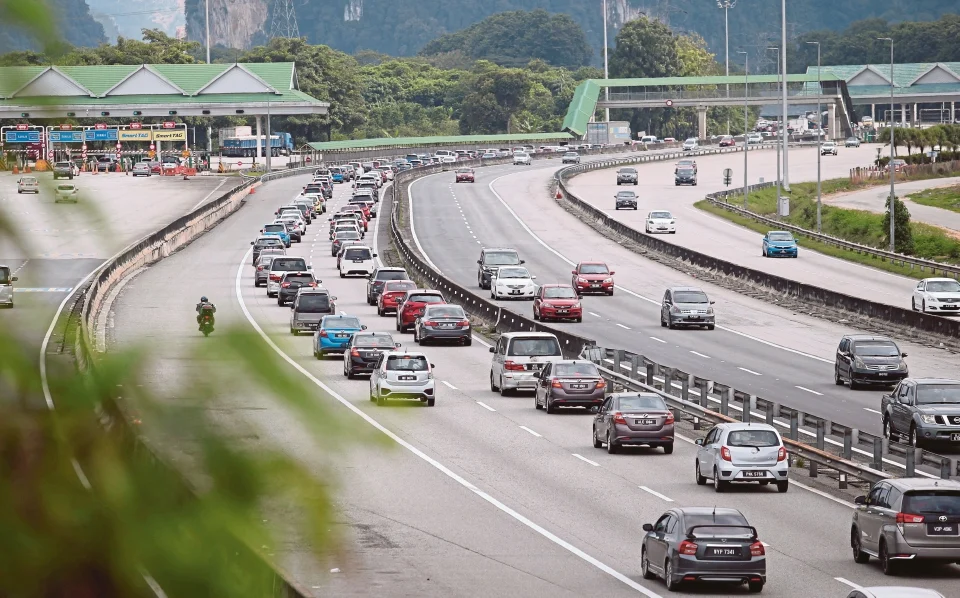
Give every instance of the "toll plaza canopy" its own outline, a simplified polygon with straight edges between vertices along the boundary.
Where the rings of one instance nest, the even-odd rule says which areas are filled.
[[[291,62],[277,63],[100,65],[84,66],[36,66],[0,67],[0,119],[87,117],[139,117],[328,114],[329,105],[298,90],[295,64]]]
[[[307,145],[316,152],[349,152],[372,149],[414,148],[423,147],[495,144],[509,144],[525,142],[568,142],[575,139],[570,133],[546,133],[487,135],[379,138],[322,142],[312,142]]]

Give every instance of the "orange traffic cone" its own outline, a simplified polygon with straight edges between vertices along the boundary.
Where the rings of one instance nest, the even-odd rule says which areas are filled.
[[[563,199],[563,196],[561,191],[559,187],[558,188],[555,195],[555,199],[559,200]]]
[[[256,193],[256,189],[255,187],[251,187],[249,193],[249,195],[255,194]]]
[[[14,165],[13,168],[12,173],[15,174],[19,174],[19,170],[18,166]]]

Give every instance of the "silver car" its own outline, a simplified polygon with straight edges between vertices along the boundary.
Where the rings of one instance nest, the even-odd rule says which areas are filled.
[[[530,155],[525,152],[515,152],[513,156],[513,165],[532,165],[532,160]]]
[[[336,313],[336,303],[337,297],[331,295],[327,289],[319,288],[301,287],[291,304],[290,333],[296,336],[302,331],[316,331],[324,315],[331,315]]]
[[[72,184],[57,184],[55,191],[55,204],[64,201],[75,203],[78,201],[78,190],[76,186]]]
[[[11,268],[0,264],[0,305],[6,305],[13,309],[14,303],[14,288],[12,283],[17,281],[18,277],[11,275]]]
[[[151,168],[149,162],[137,162],[133,167],[131,171],[132,176],[145,176],[150,177],[152,173],[151,172]]]
[[[381,406],[394,399],[419,400],[431,407],[435,405],[435,379],[432,371],[433,366],[422,352],[391,351],[382,353],[370,377],[369,398]]]
[[[496,345],[489,349],[493,356],[490,373],[490,389],[495,392],[499,391],[502,397],[516,391],[534,391],[539,381],[539,374],[545,363],[561,361],[563,357],[559,341],[554,334],[543,332],[509,332],[501,335]]]
[[[708,478],[713,480],[715,492],[723,492],[731,482],[756,482],[762,485],[775,483],[779,492],[788,492],[788,469],[787,452],[779,432],[772,425],[756,423],[723,423],[717,425],[709,431],[706,437],[695,441],[699,447],[695,464],[695,478],[698,485],[705,485]]]
[[[32,193],[39,194],[39,186],[38,179],[33,176],[23,176],[18,179],[18,194],[27,193]]]
[[[682,326],[692,326],[705,327],[709,330],[715,329],[715,317],[714,310],[711,306],[715,303],[699,288],[695,287],[672,287],[667,289],[662,300],[660,322],[661,326],[672,329]]]
[[[881,586],[879,587],[863,587],[853,590],[848,593],[847,598],[945,598],[942,594],[933,589],[899,586]]]
[[[270,266],[274,258],[278,255],[284,255],[279,250],[273,249],[264,249],[261,253],[255,266],[254,281],[254,286],[259,287],[267,284],[269,277]]]

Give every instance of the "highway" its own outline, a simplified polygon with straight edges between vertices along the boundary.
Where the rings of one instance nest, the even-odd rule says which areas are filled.
[[[339,359],[316,360],[311,355],[311,339],[288,334],[289,312],[253,286],[248,243],[276,208],[298,192],[302,179],[269,182],[251,203],[199,240],[130,280],[114,306],[115,327],[108,332],[111,346],[126,347],[147,340],[158,352],[146,379],[163,396],[179,396],[176,381],[215,365],[218,356],[188,362],[182,357],[205,342],[192,319],[195,300],[204,293],[218,304],[218,328],[236,325],[251,329],[313,385],[309,400],[335,417],[356,442],[335,453],[321,452],[311,429],[275,398],[258,393],[229,393],[204,406],[216,423],[249,449],[278,447],[296,457],[325,482],[334,470],[339,510],[337,526],[346,540],[342,551],[317,563],[309,557],[306,535],[295,527],[298,511],[289,505],[270,505],[265,516],[280,533],[277,559],[317,596],[368,596],[376,592],[392,596],[666,596],[662,583],[643,580],[639,572],[640,527],[672,506],[714,505],[740,508],[767,544],[769,578],[765,596],[844,596],[851,584],[880,585],[887,581],[875,565],[855,566],[847,549],[850,503],[808,492],[795,483],[787,495],[765,488],[748,488],[718,495],[693,483],[693,445],[681,440],[672,456],[643,449],[616,456],[591,448],[589,416],[572,412],[549,416],[534,409],[530,396],[503,398],[488,391],[489,352],[480,341],[469,347],[429,347],[425,350],[436,367],[438,398],[436,408],[377,407],[369,401],[367,380],[346,381]],[[324,219],[311,225],[306,242],[291,247],[290,254],[311,257],[315,272],[338,298],[338,309],[358,315],[369,329],[393,332],[393,320],[379,317],[364,299],[364,280],[340,280],[330,257]],[[479,183],[455,194],[478,205],[469,213],[486,212],[490,222],[470,221],[478,236],[514,234],[514,244],[528,243],[519,232],[488,227],[507,227],[506,210]],[[474,239],[447,219],[448,251],[430,254],[435,261],[468,253],[465,270],[475,261]],[[950,570],[939,569],[897,581],[938,588],[947,595],[956,595],[958,586]],[[553,167],[526,169],[511,184],[520,195],[531,185],[542,195],[542,180]],[[446,173],[415,185],[418,207],[435,180],[445,203],[453,203]],[[416,221],[422,242],[431,243],[439,213]],[[688,594],[744,595],[747,589],[692,589]],[[484,181],[511,171],[508,167],[477,169]],[[180,439],[164,439],[177,449],[189,445],[189,432]],[[536,272],[541,256],[521,249]],[[375,227],[368,239],[381,239],[386,220]],[[407,348],[412,346],[411,335],[394,334]],[[337,188],[333,210],[349,190]],[[542,208],[545,223],[557,216]]]
[[[901,183],[896,186],[897,194],[905,204],[914,222],[922,222],[948,229],[956,236],[960,231],[960,213],[945,209],[916,203],[906,196],[924,190],[960,185],[960,177],[950,177],[946,178],[930,179]],[[886,199],[889,195],[889,186],[869,188],[855,192],[841,194],[829,201],[830,205],[839,207],[863,210],[880,213],[886,212]]]

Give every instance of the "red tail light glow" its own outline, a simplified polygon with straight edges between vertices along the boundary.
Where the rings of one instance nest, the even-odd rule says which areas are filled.
[[[595,388],[599,388],[598,389],[607,387],[606,386],[606,384],[604,380],[601,379],[597,381]]]
[[[750,549],[750,553],[752,557],[765,556],[765,549],[763,545],[760,541],[758,541],[751,544]]]
[[[613,417],[613,421],[618,424],[626,425],[626,421],[622,413],[618,411],[614,413]]]
[[[437,322],[429,320],[427,320],[422,323],[426,326],[437,326]]]
[[[360,354],[358,350],[359,349],[353,348],[350,353],[352,357],[360,357]]]
[[[290,284],[289,282],[285,282],[281,284],[282,289],[283,288],[287,288],[291,285]]]
[[[924,516],[920,515],[911,514],[903,513],[897,513],[896,518],[896,524],[915,523],[924,523]]]
[[[554,388],[562,388],[562,385],[559,379],[555,378],[551,379],[551,386]]]
[[[665,422],[664,420],[664,425],[668,425],[676,423],[675,422],[675,417],[674,415],[671,411],[666,417]]]
[[[785,448],[784,447],[780,447],[778,451],[778,457],[777,461],[780,462],[786,460],[787,456],[787,452]]]
[[[726,461],[732,462],[732,456],[730,451],[728,447],[722,445],[721,450],[721,458]]]
[[[320,330],[319,332],[319,336],[324,338],[328,337],[328,335],[327,331],[323,330]]]
[[[696,543],[687,540],[683,540],[680,544],[678,548],[678,552],[683,555],[695,556],[697,554],[698,546]]]
[[[471,323],[467,320],[462,320],[457,323],[460,326],[469,326],[470,324]]]
[[[522,371],[525,369],[523,365],[509,360],[504,362],[504,369],[510,371]]]
[[[270,274],[270,280],[273,281],[278,282],[281,280],[281,276],[280,275]]]

